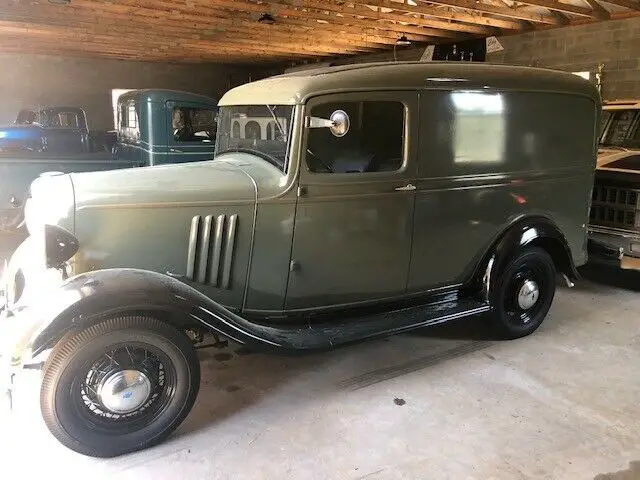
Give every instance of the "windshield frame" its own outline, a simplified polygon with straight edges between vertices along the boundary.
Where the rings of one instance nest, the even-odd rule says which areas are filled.
[[[292,156],[293,141],[292,141],[296,123],[297,114],[297,110],[294,105],[282,104],[273,105],[269,104],[249,104],[243,105],[240,104],[236,105],[223,105],[218,107],[218,114],[217,137],[214,155],[214,159],[221,155],[234,152],[248,153],[260,158],[276,168],[285,175],[288,174]],[[287,118],[288,123],[287,128],[284,152],[284,158],[277,157],[265,151],[260,150],[256,148],[245,148],[238,145],[234,147],[224,146],[227,148],[222,148],[221,142],[222,132],[227,131],[230,136],[233,128],[231,122],[227,130],[222,124],[226,116],[226,110],[240,109],[244,107],[245,109],[263,107],[272,119],[271,121],[276,124],[274,128],[282,132],[282,126],[280,123],[278,115],[278,109],[283,108],[288,109],[288,115],[279,118]],[[256,151],[256,153],[250,153],[250,149]],[[273,158],[273,162],[265,157]]]

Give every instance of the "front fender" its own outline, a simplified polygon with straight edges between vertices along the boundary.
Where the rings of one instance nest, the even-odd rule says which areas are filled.
[[[246,320],[183,282],[162,274],[145,270],[131,269],[110,269],[91,272],[76,276],[63,283],[57,291],[52,293],[47,307],[42,306],[33,311],[29,307],[19,314],[36,315],[40,319],[36,328],[32,330],[28,344],[24,345],[35,355],[51,347],[69,331],[77,330],[98,322],[105,317],[134,312],[159,313],[178,328],[202,327],[230,338],[241,344],[247,344],[257,348],[279,349],[285,347],[278,334],[279,330],[255,324]]]
[[[166,275],[140,269],[110,269],[90,272],[69,279],[38,306],[27,307],[16,315],[38,318],[30,330],[28,341],[23,341],[23,347],[30,349],[33,356],[51,347],[68,332],[80,329],[96,323],[109,316],[139,312],[152,313],[156,312],[179,328],[200,327],[216,332],[237,342],[262,349],[278,349],[287,348],[286,339],[282,337],[280,329],[268,327],[250,322],[184,283]]]

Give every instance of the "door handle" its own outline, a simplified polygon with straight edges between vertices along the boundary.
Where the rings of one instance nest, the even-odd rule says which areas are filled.
[[[169,148],[169,151],[173,153],[183,153],[183,150],[178,149],[174,148]]]
[[[412,184],[408,184],[406,185],[401,187],[397,187],[396,186],[395,191],[412,191],[416,190],[416,186],[415,186]]]

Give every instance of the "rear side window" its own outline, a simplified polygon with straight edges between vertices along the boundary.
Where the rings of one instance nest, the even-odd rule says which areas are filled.
[[[637,124],[636,118],[640,115],[640,110],[630,110],[619,110],[613,112],[611,122],[603,139],[602,145],[623,146],[631,133],[632,128]]]
[[[593,157],[595,144],[585,141],[594,137],[596,107],[589,98],[571,95],[531,92],[493,92],[429,91],[421,93],[420,118],[420,140],[418,168],[421,175],[432,177],[491,174],[518,171],[536,171],[581,163]]]
[[[178,142],[187,142],[210,143],[215,142],[216,132],[216,113],[213,109],[197,108],[182,106],[175,106],[172,111],[172,128],[174,140]]]
[[[119,136],[125,139],[134,140],[138,140],[140,136],[139,125],[139,120],[136,103],[132,101],[121,103],[119,109]]]
[[[346,134],[337,138],[328,128],[309,129],[306,152],[306,162],[310,171],[316,173],[365,173],[398,171],[402,166],[404,158],[405,114],[405,104],[394,101],[361,101],[359,102],[332,102],[315,106],[311,112],[312,116],[327,119],[331,117],[332,113],[341,110],[347,113],[350,120],[350,126]]]

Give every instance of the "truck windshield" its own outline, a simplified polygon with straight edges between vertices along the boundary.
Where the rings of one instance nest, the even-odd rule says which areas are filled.
[[[216,156],[230,152],[241,152],[253,154],[269,162],[284,172],[287,167],[290,135],[292,123],[293,107],[282,105],[245,105],[243,106],[224,106],[220,108],[218,116],[218,132],[216,146]]]
[[[640,110],[633,109],[623,110],[614,111],[610,114],[612,118],[605,132],[601,142],[601,146],[608,147],[633,148],[640,147],[640,138],[639,134],[640,126]]]

